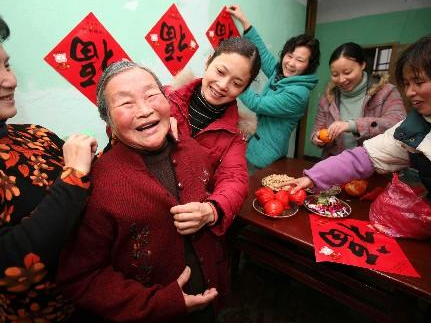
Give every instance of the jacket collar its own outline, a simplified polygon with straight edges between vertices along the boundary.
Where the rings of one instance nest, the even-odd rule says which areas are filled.
[[[170,102],[177,105],[180,110],[181,114],[188,120],[189,117],[188,112],[190,100],[194,90],[198,85],[202,84],[202,78],[198,78],[178,89],[169,93],[168,98]],[[239,132],[239,129],[237,128],[239,119],[237,103],[235,99],[227,108],[225,112],[222,117],[216,120],[207,127],[204,131],[213,130],[223,129],[234,133]]]
[[[383,74],[374,74],[368,77],[367,91],[366,94],[369,97],[371,97],[377,93],[385,84],[389,83],[389,74],[385,73]],[[337,87],[331,80],[327,86],[325,91],[325,95],[327,99],[330,104],[337,100],[339,96],[339,91]]]

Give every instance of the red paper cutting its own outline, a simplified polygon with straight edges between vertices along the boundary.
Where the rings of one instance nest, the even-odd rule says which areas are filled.
[[[55,48],[44,57],[45,61],[64,77],[91,101],[96,105],[96,89],[98,80],[104,69],[113,62],[125,59],[130,60],[129,56],[125,52],[95,16],[93,13],[89,13]]]
[[[221,41],[228,38],[235,37],[240,37],[240,34],[230,14],[226,11],[226,7],[224,7],[209,28],[206,33],[208,39],[214,49],[217,48]]]
[[[350,219],[323,219],[319,216],[310,214],[310,221],[313,237],[313,241],[315,250],[316,262],[322,262],[327,261],[377,270],[379,271],[415,277],[420,277],[401,249],[396,240],[376,231],[369,226],[369,222]]]
[[[173,76],[182,70],[195,53],[199,47],[196,41],[178,10],[175,4],[173,4],[150,31],[145,38],[150,45]]]

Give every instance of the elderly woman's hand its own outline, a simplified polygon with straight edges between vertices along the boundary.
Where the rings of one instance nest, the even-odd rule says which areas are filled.
[[[213,208],[207,203],[192,202],[189,203],[172,207],[170,211],[173,216],[174,220],[174,224],[180,234],[185,235],[194,233],[207,224],[213,222],[216,216],[213,211]]]
[[[183,292],[183,295],[186,306],[188,312],[191,312],[205,308],[205,307],[217,297],[218,293],[215,288],[211,288],[204,291],[203,293],[195,295],[190,295]],[[191,273],[191,269],[187,266],[177,279],[177,282],[181,289],[183,289],[183,287],[188,281],[190,277]]]
[[[74,134],[68,138],[63,146],[63,150],[64,162],[65,166],[71,167],[83,173],[84,174],[88,174],[90,171],[92,161],[94,156],[97,151],[97,143],[96,139],[87,135],[81,134]]]

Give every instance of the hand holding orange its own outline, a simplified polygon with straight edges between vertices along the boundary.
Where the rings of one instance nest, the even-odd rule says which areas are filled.
[[[322,142],[327,143],[331,142],[331,140],[329,136],[329,132],[328,129],[321,129],[320,131],[319,129],[318,136],[318,140],[319,138]]]

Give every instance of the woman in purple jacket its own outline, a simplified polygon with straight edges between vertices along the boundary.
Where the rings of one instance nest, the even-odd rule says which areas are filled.
[[[400,56],[397,63],[395,73],[398,86],[403,89],[406,96],[413,108],[405,119],[383,133],[364,142],[364,146],[345,151],[339,155],[331,157],[318,163],[310,169],[304,171],[305,176],[282,184],[296,184],[295,191],[301,188],[310,188],[314,187],[318,190],[326,189],[334,185],[348,182],[354,179],[370,177],[374,171],[381,173],[395,172],[410,166],[418,170],[419,176],[426,189],[431,193],[431,34],[420,39],[405,50]]]

